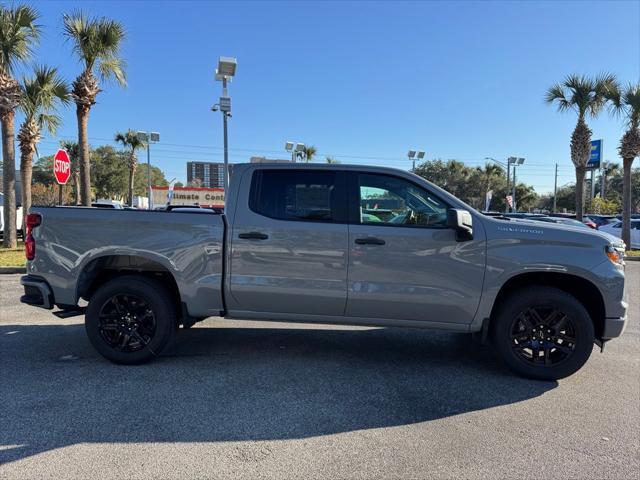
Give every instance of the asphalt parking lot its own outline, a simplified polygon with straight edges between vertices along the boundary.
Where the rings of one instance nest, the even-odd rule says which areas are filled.
[[[0,275],[0,478],[408,478],[587,478],[638,479],[640,472],[640,262],[627,266],[631,301],[630,322],[623,337],[607,345],[604,355],[595,349],[587,365],[578,374],[559,382],[537,382],[514,377],[487,347],[475,344],[469,336],[407,329],[384,329],[228,321],[212,318],[180,334],[174,348],[153,363],[137,367],[116,366],[98,357],[85,336],[82,317],[60,320],[47,311],[20,305],[19,275]]]

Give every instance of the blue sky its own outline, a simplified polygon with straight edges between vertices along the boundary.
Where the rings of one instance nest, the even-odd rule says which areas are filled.
[[[108,143],[115,131],[131,129],[160,131],[162,142],[152,148],[152,162],[165,170],[167,176],[185,180],[187,160],[222,160],[222,128],[220,114],[208,110],[220,94],[221,85],[213,81],[213,70],[220,54],[238,58],[238,74],[229,88],[234,102],[229,134],[232,162],[247,161],[251,154],[285,158],[284,140],[293,140],[315,145],[321,155],[334,155],[344,163],[367,163],[409,168],[406,153],[409,147],[425,149],[428,158],[457,159],[479,166],[487,155],[501,160],[513,154],[528,159],[517,175],[542,192],[552,190],[554,162],[560,165],[559,185],[574,179],[569,153],[569,137],[576,121],[573,114],[560,114],[543,102],[544,89],[570,72],[593,74],[609,70],[626,82],[640,80],[640,1],[497,2],[189,2],[82,2],[87,12],[121,20],[129,33],[122,52],[128,63],[128,88],[106,83],[90,116],[89,137],[93,145]],[[45,33],[35,61],[58,67],[70,81],[79,73],[80,66],[62,35],[62,14],[76,9],[81,2],[31,2],[41,13]],[[590,123],[595,138],[604,138],[605,159],[618,160],[616,149],[624,125],[605,114]],[[75,108],[64,110],[64,123],[57,138],[76,136]],[[55,150],[53,139],[44,139],[39,152],[47,155]]]

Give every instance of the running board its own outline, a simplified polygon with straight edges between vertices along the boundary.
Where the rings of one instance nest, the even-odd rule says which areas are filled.
[[[77,307],[76,309],[64,310],[60,310],[52,313],[57,317],[63,319],[69,318],[81,315],[85,315],[86,307]]]

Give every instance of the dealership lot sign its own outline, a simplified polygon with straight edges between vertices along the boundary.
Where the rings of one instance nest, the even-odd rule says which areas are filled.
[[[220,207],[224,206],[224,189],[218,188],[190,187],[173,187],[172,194],[168,186],[152,186],[152,193],[153,206],[156,207],[169,204],[174,205],[198,205],[206,207]]]

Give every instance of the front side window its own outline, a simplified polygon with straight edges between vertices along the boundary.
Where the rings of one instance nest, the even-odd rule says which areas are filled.
[[[367,224],[424,227],[446,227],[448,205],[427,191],[408,181],[400,178],[385,175],[369,174],[358,174],[360,224]]]
[[[337,221],[338,201],[337,197],[336,172],[313,171],[301,170],[297,171],[283,170],[260,170],[254,173],[251,190],[250,201],[250,209],[259,214],[276,219],[287,220],[329,222]]]

